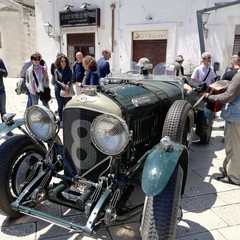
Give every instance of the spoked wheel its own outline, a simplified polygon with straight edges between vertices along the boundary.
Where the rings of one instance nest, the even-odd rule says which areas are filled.
[[[182,212],[180,206],[180,201],[186,181],[187,163],[186,159],[181,159],[177,165],[164,190],[159,195],[151,197],[146,197],[141,228],[141,235],[143,240],[153,240],[151,239],[163,240],[167,239],[170,240],[175,239],[177,224],[182,219]],[[181,143],[188,148],[190,147],[192,130],[194,119],[194,111],[190,103],[184,100],[178,100],[173,103],[168,112],[165,119],[162,133],[162,137],[167,136],[173,141]]]
[[[22,189],[23,188],[22,183],[26,180],[30,173],[33,174],[33,170],[35,165],[39,159],[43,159],[45,152],[38,147],[27,137],[23,135],[19,135],[10,138],[4,142],[0,146],[0,186],[0,213],[9,217],[18,217],[22,215],[18,212],[13,210],[10,206],[11,203],[16,200]]]
[[[141,228],[140,228],[142,240],[167,240],[165,239],[171,240],[175,240],[176,228],[178,219],[179,211],[179,205],[180,201],[183,172],[181,166],[177,165],[175,170],[164,190],[159,195],[152,197],[146,197],[145,200],[142,219]]]
[[[165,119],[162,133],[162,137],[167,136],[169,136],[172,141],[180,142],[181,143],[188,148],[190,147],[190,137],[192,133],[192,128],[193,124],[194,118],[194,112],[192,107],[191,104],[184,100],[178,100],[173,103],[168,112]]]

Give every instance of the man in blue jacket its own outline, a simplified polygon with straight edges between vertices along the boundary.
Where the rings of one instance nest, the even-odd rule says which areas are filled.
[[[110,66],[108,61],[111,57],[111,53],[110,50],[106,49],[102,51],[102,56],[97,62],[97,72],[99,76],[99,78],[103,78],[107,76],[110,72]]]
[[[5,88],[3,80],[3,77],[7,77],[8,75],[8,73],[4,63],[2,59],[0,57],[0,108],[1,120],[3,116],[6,112],[6,97]]]

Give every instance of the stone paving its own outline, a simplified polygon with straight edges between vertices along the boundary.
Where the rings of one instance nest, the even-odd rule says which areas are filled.
[[[211,140],[208,145],[195,144],[191,147],[190,152],[189,172],[184,196],[181,204],[184,213],[182,221],[178,224],[176,240],[240,240],[240,187],[219,182],[215,179],[219,174],[218,168],[220,167],[225,156],[223,138],[223,129],[219,127],[224,124],[223,120],[217,116],[214,122],[213,132]],[[130,240],[140,240],[139,229],[139,216],[128,220],[126,223],[105,228],[100,229],[97,234],[91,237],[83,236],[34,218],[27,215],[15,220],[9,219],[0,214],[0,223],[1,227],[0,240],[11,239],[34,240],[39,239],[43,240],[47,239],[62,240]],[[25,95],[16,95],[14,90],[17,79],[7,78],[5,82],[7,94],[7,111],[17,113],[17,117],[22,117],[27,100]],[[64,207],[60,207],[51,203],[44,203],[40,208],[73,221],[81,221],[83,216]],[[54,112],[57,108],[56,101],[53,97],[50,107]]]

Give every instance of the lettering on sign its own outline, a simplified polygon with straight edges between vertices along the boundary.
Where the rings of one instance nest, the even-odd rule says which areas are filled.
[[[133,40],[152,40],[167,39],[168,35],[168,31],[166,30],[162,30],[158,31],[148,31],[134,32],[133,35]]]
[[[100,26],[100,10],[98,7],[97,9],[91,10],[85,10],[73,12],[60,12],[60,26],[64,27],[65,26],[72,26],[89,25],[93,25]]]

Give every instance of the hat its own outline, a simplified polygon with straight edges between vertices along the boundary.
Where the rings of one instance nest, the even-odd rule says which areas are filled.
[[[65,55],[61,52],[58,52],[57,55],[57,57]]]
[[[148,69],[152,69],[153,68],[153,64],[151,64],[149,59],[145,57],[143,58],[141,58],[136,65],[140,67],[141,68]]]
[[[184,61],[183,56],[181,55],[179,55],[177,56],[175,61],[177,62],[181,62]]]

